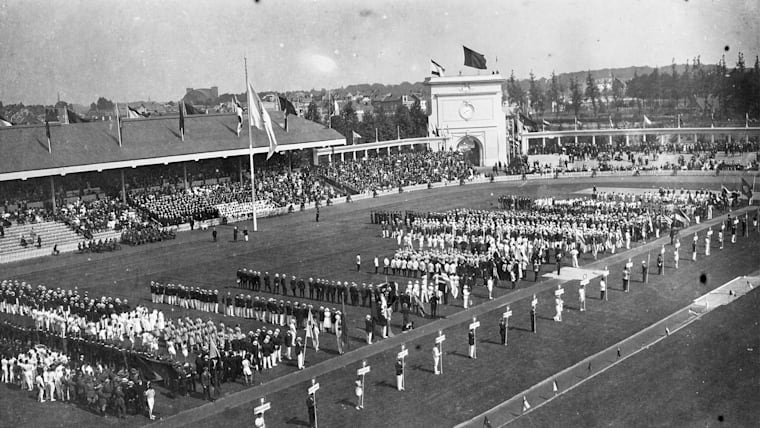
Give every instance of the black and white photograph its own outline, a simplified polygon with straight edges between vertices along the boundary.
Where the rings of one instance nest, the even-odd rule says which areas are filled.
[[[755,427],[760,425],[760,126],[760,3],[753,0],[226,0],[0,0],[0,426],[12,428],[64,427],[164,428],[501,427]]]

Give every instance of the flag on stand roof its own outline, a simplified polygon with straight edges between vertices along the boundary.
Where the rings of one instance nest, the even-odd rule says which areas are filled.
[[[609,120],[610,128],[614,128],[614,125],[611,114],[609,117]]]
[[[114,112],[117,124],[117,129],[119,146],[121,147],[122,145],[122,121],[120,117],[119,106],[118,108],[118,103],[114,103]]]
[[[544,119],[543,118],[542,123],[545,126],[551,126],[551,123],[548,121]]]
[[[49,122],[47,119],[45,122],[46,131],[46,135],[48,146],[49,153],[52,153],[51,138],[51,134]]]
[[[243,111],[242,107],[237,99],[235,95],[233,95],[233,99],[234,107],[237,117],[238,121],[236,133],[238,137],[239,136],[242,129],[243,115]]]
[[[204,113],[200,110],[194,107],[193,105],[186,103],[183,102],[185,109],[186,114],[191,115],[199,114],[203,114]]]
[[[249,121],[251,125],[266,132],[269,142],[269,149],[267,159],[268,159],[277,151],[277,141],[273,130],[271,118],[262,103],[259,97],[252,87],[252,86],[249,82],[248,87]]]
[[[356,139],[360,139],[363,137],[355,131],[352,130],[352,139],[354,144]]]
[[[70,111],[67,107],[66,112],[68,120],[68,123],[82,123],[91,122],[88,120],[83,118],[71,110]]]
[[[486,69],[486,60],[485,56],[475,51],[463,46],[464,52],[464,65],[467,66],[478,69]]]
[[[643,115],[643,123],[646,125],[651,125],[654,123],[645,115]]]
[[[0,116],[0,127],[9,127],[13,126],[12,123],[6,120],[5,120],[3,116]]]
[[[431,74],[440,77],[442,77],[446,69],[435,61],[431,59]]]
[[[179,111],[179,129],[182,141],[184,141],[185,125],[185,114],[184,109],[185,103],[181,101],[178,103]]]
[[[127,106],[128,108],[128,118],[131,119],[136,119],[148,117],[148,116],[147,112],[142,112],[137,109],[133,108],[134,107]]]
[[[286,115],[298,115],[296,110],[293,104],[286,98],[278,95],[279,101],[280,110],[286,112]]]
[[[336,99],[334,98],[333,97],[334,107],[334,111],[333,115],[338,116],[336,115],[340,115],[340,110],[339,105]]]

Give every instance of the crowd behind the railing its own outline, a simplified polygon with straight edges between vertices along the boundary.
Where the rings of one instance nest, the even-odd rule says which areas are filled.
[[[421,152],[394,154],[389,156],[373,157],[353,161],[337,162],[321,165],[317,168],[318,172],[326,177],[351,188],[360,193],[382,190],[388,190],[400,187],[444,181],[457,181],[463,178],[468,178],[474,174],[474,170],[461,153],[453,151]]]
[[[219,217],[217,205],[235,202],[250,202],[252,198],[250,181],[246,179],[242,182],[226,181],[208,185],[197,186],[186,189],[182,186],[165,186],[157,191],[136,191],[129,194],[130,202],[141,209],[163,225],[173,225],[193,221],[203,221]],[[256,188],[256,201],[266,201],[278,207],[298,206],[323,199],[330,189],[326,189],[308,170],[294,171],[257,171],[254,180]]]

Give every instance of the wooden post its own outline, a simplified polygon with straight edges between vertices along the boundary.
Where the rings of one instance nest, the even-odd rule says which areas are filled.
[[[402,381],[401,385],[402,389],[405,389],[405,357],[408,356],[408,349],[406,349],[405,345],[401,345],[401,351],[397,354],[397,358],[402,360]]]
[[[265,398],[261,398],[260,401],[260,405],[254,408],[254,418],[255,416],[260,414],[263,421],[265,412],[271,409],[271,403],[269,402],[265,402]],[[265,423],[264,421],[264,425],[265,427]]]
[[[317,403],[316,392],[319,390],[320,386],[318,382],[317,384],[315,379],[312,379],[312,384],[308,389],[308,394],[312,395],[314,399],[314,405],[315,427],[318,427],[317,410]]]
[[[477,354],[477,339],[476,335],[477,329],[480,325],[480,321],[477,321],[476,317],[473,317],[472,322],[469,326],[469,329],[473,331],[475,337],[474,344],[474,348],[475,352],[473,357],[476,358]]]
[[[361,368],[357,370],[357,376],[361,376],[361,385],[362,393],[360,397],[360,402],[359,406],[362,408],[364,407],[365,387],[365,376],[370,370],[370,366],[366,365],[366,360],[363,360]]]
[[[443,332],[439,330],[438,335],[435,340],[436,345],[439,347],[440,357],[440,373],[443,373],[443,343],[446,339],[446,336],[441,333]]]
[[[513,314],[509,306],[507,306],[506,310],[503,314],[503,318],[505,319],[506,328],[505,335],[505,346],[507,346],[508,338],[508,332],[509,324],[508,326],[509,319]]]

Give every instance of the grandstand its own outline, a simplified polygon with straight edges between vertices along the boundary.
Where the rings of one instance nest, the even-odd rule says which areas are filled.
[[[91,204],[111,197],[120,199],[122,203],[131,202],[130,194],[146,190],[163,190],[172,184],[166,180],[166,171],[178,171],[173,165],[181,166],[185,178],[171,188],[174,193],[230,181],[230,177],[205,177],[201,180],[187,180],[187,162],[222,160],[237,157],[241,182],[243,178],[242,166],[248,166],[248,127],[244,127],[240,135],[236,134],[237,116],[228,114],[188,116],[185,120],[184,138],[178,133],[178,117],[162,117],[123,120],[120,142],[116,120],[70,124],[50,124],[50,147],[48,147],[46,126],[19,126],[0,128],[0,144],[4,153],[0,158],[0,214],[5,225],[5,237],[0,239],[0,261],[5,262],[50,254],[56,244],[59,251],[74,251],[81,240],[118,238],[121,234],[113,221],[98,225],[97,230],[72,230],[79,221],[64,210],[72,204]],[[271,112],[276,136],[280,153],[345,144],[345,139],[337,131],[298,117],[287,117],[287,131],[283,112]],[[265,132],[254,128],[252,153],[257,155],[268,152],[268,141]],[[246,206],[216,204],[214,215],[221,211],[238,219],[247,217],[242,212]],[[132,219],[138,222],[152,221],[150,216],[133,203]],[[21,236],[29,238],[32,228],[42,239],[42,248],[36,248],[36,238],[26,246],[21,246]],[[260,210],[270,213],[277,213],[275,202],[263,201]],[[270,194],[282,203],[282,195]],[[130,182],[125,181],[125,172],[129,172]],[[110,189],[100,188],[111,182]],[[112,217],[118,216],[118,212],[111,212]]]

